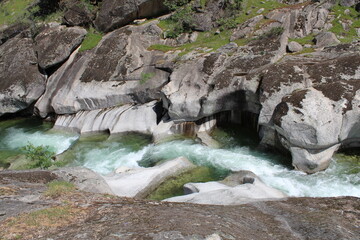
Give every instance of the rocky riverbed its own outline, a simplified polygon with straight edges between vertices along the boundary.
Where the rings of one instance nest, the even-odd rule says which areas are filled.
[[[1,164],[1,168],[20,169],[30,166],[19,149],[26,144],[49,145],[57,156],[50,160],[53,171],[0,171],[0,222],[1,238],[8,239],[266,239],[356,239],[359,235],[359,198],[345,195],[359,196],[359,178],[358,157],[339,165],[336,153],[357,149],[360,145],[360,17],[360,4],[359,0],[321,1],[289,0],[239,1],[209,0],[205,1],[119,0],[2,0],[0,4],[0,76]],[[239,126],[257,137],[256,146],[223,146],[216,139],[216,133],[224,126],[231,126],[233,133]],[[5,119],[19,120],[19,115],[53,122],[40,130],[15,127]],[[179,180],[187,195],[164,197],[168,184]],[[330,196],[329,192],[341,198],[293,198],[288,196]],[[151,196],[173,202],[160,202],[140,200]],[[74,165],[82,165],[108,175],[104,177],[85,168],[75,168]],[[147,136],[125,140],[132,132]],[[284,157],[279,161],[262,161],[276,155]],[[195,173],[202,175],[202,183],[196,183]],[[70,163],[71,168],[57,168]]]
[[[54,187],[45,184],[51,181],[63,179],[48,171],[29,171],[27,172],[0,172],[0,221],[1,239],[8,239],[178,239],[288,239],[356,239],[360,232],[360,198],[345,197],[337,198],[291,198],[278,201],[259,202],[236,206],[219,206],[186,204],[140,200],[129,198],[121,198],[110,195],[84,192],[71,187],[57,188],[54,192]]]

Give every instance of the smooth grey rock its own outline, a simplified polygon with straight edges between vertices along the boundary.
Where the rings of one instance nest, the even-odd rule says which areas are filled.
[[[67,167],[61,168],[53,171],[57,178],[69,182],[73,183],[76,187],[83,191],[96,193],[109,194],[113,194],[110,188],[102,176],[96,173],[91,170],[84,167]]]
[[[37,60],[32,39],[28,38],[23,38],[20,36],[10,39],[0,46],[0,116],[9,113],[14,113],[26,109],[42,95],[45,89],[45,79],[42,74],[38,71]]]
[[[326,63],[318,63],[308,67],[306,71],[307,75],[304,75],[304,70],[301,63],[297,62],[293,68],[289,68],[284,65],[279,66],[285,75],[297,73],[303,76],[298,78],[292,78],[292,85],[301,88],[301,83],[304,84],[303,90],[299,90],[293,89],[286,97],[274,99],[278,104],[274,110],[270,107],[262,107],[269,112],[273,111],[271,121],[275,124],[274,128],[276,132],[273,139],[264,139],[268,142],[278,142],[292,153],[293,164],[296,168],[308,173],[312,173],[323,170],[329,165],[332,154],[338,149],[340,145],[344,148],[358,146],[359,126],[360,111],[358,107],[359,100],[360,86],[358,80],[360,76],[359,66],[355,63],[360,56],[357,54],[348,54],[334,59],[332,54]],[[268,121],[260,115],[259,121],[264,122]],[[269,82],[264,78],[263,83]],[[269,96],[265,101],[269,101]],[[313,81],[306,80],[311,78]],[[278,75],[276,78],[282,77]],[[285,89],[284,84],[282,89]]]
[[[239,173],[241,177],[237,174],[237,176],[221,182],[193,183],[184,184],[185,191],[190,194],[166,199],[162,201],[177,202],[184,202],[201,204],[224,205],[236,205],[259,201],[281,199],[288,197],[279,190],[269,187],[262,182],[256,175],[247,172],[245,173]],[[247,179],[246,175],[253,176],[254,181],[250,183],[239,184],[239,179]]]
[[[235,42],[231,42],[219,48],[217,51],[223,53],[232,53],[236,51],[238,47],[238,46]]]
[[[355,5],[358,1],[359,0],[341,0],[340,3],[341,6],[350,7]]]
[[[160,28],[156,26],[157,21],[154,21],[140,26],[132,26],[120,29],[105,35],[96,48],[77,54],[68,59],[72,61],[67,63],[51,76],[49,80],[47,90],[43,97],[37,104],[39,114],[43,117],[50,113],[63,114],[72,114],[82,110],[92,110],[113,107],[125,104],[134,103],[145,103],[160,98],[159,89],[168,82],[169,73],[157,65],[167,61],[171,62],[171,55],[164,56],[164,53],[157,51],[148,51],[147,48],[153,44],[159,44],[163,42],[160,38],[162,32]]]
[[[95,17],[90,11],[84,2],[79,1],[75,0],[70,0],[66,1],[62,1],[60,2],[60,6],[63,10],[64,8],[63,23],[69,26],[80,26],[87,27],[91,25],[92,23],[93,18]]]
[[[35,40],[36,44],[36,51],[37,53],[39,66],[44,69],[48,68],[63,62],[69,57],[73,50],[74,50],[80,45],[84,38],[87,33],[85,29],[78,27],[74,27],[68,28],[64,26],[57,26],[52,28],[50,27],[46,29],[36,36]]]
[[[114,174],[106,176],[104,178],[114,193],[115,195],[127,197],[144,198],[157,188],[158,186],[169,178],[174,177],[182,173],[191,169],[195,168],[195,165],[193,164],[187,159],[183,157],[180,157],[175,159],[171,160],[157,166],[149,168],[142,168],[136,169],[118,174]]]
[[[122,106],[105,109],[101,109],[89,111],[79,111],[78,113],[71,115],[64,115],[58,116],[54,126],[55,129],[69,129],[77,132],[83,134],[97,132],[109,132],[110,134],[114,134],[130,132],[137,132],[147,134],[152,134],[157,125],[157,114],[154,109],[157,101],[155,101],[142,105],[137,105],[127,104]]]
[[[294,41],[291,42],[290,41],[287,47],[288,51],[291,52],[299,52],[303,50],[303,49],[302,45]]]
[[[337,38],[335,34],[331,32],[326,32],[318,34],[315,38],[316,47],[318,48],[330,46],[339,44],[340,42]]]
[[[130,0],[107,0],[109,1],[104,1],[99,12],[95,21],[95,25],[97,29],[103,32],[109,32],[116,29],[121,27],[129,23],[138,18],[144,18],[153,17],[165,12],[167,9],[163,4],[163,0],[138,0],[134,1]]]

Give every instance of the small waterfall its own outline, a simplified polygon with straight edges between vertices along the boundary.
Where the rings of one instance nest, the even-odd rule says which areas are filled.
[[[190,137],[195,137],[196,135],[197,130],[197,126],[195,122],[182,122],[174,125],[174,127],[173,132],[176,134],[185,135],[183,136]]]

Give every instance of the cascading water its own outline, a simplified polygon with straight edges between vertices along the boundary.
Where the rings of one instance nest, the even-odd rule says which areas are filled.
[[[70,134],[62,132],[62,133],[51,130],[53,124],[44,122],[34,119],[15,119],[17,120],[12,120],[0,122],[0,162],[5,159],[9,157],[18,155],[24,152],[20,149],[30,143],[36,146],[49,146],[49,149],[57,154],[61,153],[68,149],[78,138],[78,135]]]
[[[121,166],[134,167],[147,166],[163,160],[170,159],[180,156],[185,156],[198,165],[212,166],[216,168],[235,171],[240,170],[249,170],[255,172],[266,184],[279,189],[291,196],[329,197],[334,196],[353,196],[360,197],[360,166],[358,157],[353,157],[355,160],[340,154],[335,157],[330,167],[325,171],[310,175],[294,170],[284,164],[288,159],[258,151],[254,148],[255,144],[248,135],[243,136],[237,132],[233,135],[228,132],[217,131],[214,137],[224,146],[220,149],[212,149],[190,140],[178,140],[155,145],[150,143],[150,139],[140,135],[126,135],[115,138],[110,138],[106,135],[78,139],[79,136],[49,131],[51,125],[47,124],[34,123],[20,121],[9,123],[0,123],[1,133],[0,140],[1,152],[14,151],[30,142],[35,145],[50,145],[58,154],[71,146],[70,150],[61,155],[74,161],[70,164],[84,166],[102,174],[106,174]]]

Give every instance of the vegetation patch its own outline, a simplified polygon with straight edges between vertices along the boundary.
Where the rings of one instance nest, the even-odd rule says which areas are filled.
[[[315,38],[313,34],[311,34],[302,38],[291,38],[290,37],[289,42],[294,41],[302,45],[311,44],[309,45],[314,45],[314,38]]]
[[[147,50],[155,50],[159,51],[166,52],[176,49],[176,47],[166,45],[160,44],[153,44],[155,45],[151,45]]]
[[[60,196],[68,194],[74,192],[76,188],[74,184],[64,181],[53,181],[47,184],[47,186],[48,188],[44,194],[44,196],[55,198]]]
[[[219,34],[215,34],[215,31],[204,32],[200,32],[196,41],[191,43],[189,43],[176,47],[164,45],[153,45],[148,48],[148,50],[157,50],[166,52],[169,51],[174,51],[178,50],[182,52],[178,56],[182,56],[192,51],[197,50],[200,52],[204,52],[204,49],[208,49],[214,51],[223,46],[229,43],[230,43],[230,38],[231,34],[232,34],[230,30],[225,30],[227,31],[220,32]]]
[[[44,231],[49,231],[53,230],[57,228],[68,226],[72,224],[77,223],[79,219],[83,218],[86,213],[85,209],[75,207],[68,205],[63,206],[57,206],[35,211],[30,213],[23,214],[17,217],[10,218],[3,222],[1,228],[0,239],[31,239],[36,236],[39,232]]]
[[[145,84],[148,80],[152,79],[155,75],[155,74],[154,72],[150,72],[148,73],[142,73],[141,76],[140,80],[140,84]]]
[[[329,30],[332,32],[336,34],[341,42],[344,43],[349,43],[353,41],[358,40],[356,29],[360,27],[360,17],[358,12],[352,7],[346,7],[338,5],[335,5],[331,10],[331,14],[333,14],[335,18],[334,19],[332,23],[333,27]],[[345,25],[347,25],[347,29],[343,29]],[[348,11],[348,14],[345,13],[345,11]]]
[[[260,1],[243,0],[242,5],[242,9],[241,13],[237,16],[235,20],[237,24],[240,24],[260,14],[260,13],[258,13],[260,9],[264,9],[262,10],[261,14],[265,15],[266,14],[273,10],[280,8],[288,7],[288,5],[283,3],[278,3],[280,2],[276,0]]]
[[[206,182],[219,180],[219,178],[216,174],[214,169],[206,167],[198,167],[194,169],[184,173],[176,177],[171,178],[167,180],[157,188],[154,192],[150,194],[147,198],[153,200],[161,200],[175,196],[179,196],[184,194],[183,185],[190,182]]]
[[[4,187],[0,187],[0,196],[4,196],[15,195],[18,191],[15,189],[10,187],[2,186]]]
[[[82,43],[80,48],[79,51],[80,52],[93,49],[95,47],[96,47],[101,40],[104,34],[97,31],[93,28],[90,28],[83,42]]]
[[[31,5],[34,1],[35,0],[5,0],[0,3],[0,25],[7,24],[11,24],[22,19],[24,19],[29,16],[29,12],[28,10]]]
[[[55,154],[55,152],[51,151],[49,146],[34,146],[33,144],[29,143],[24,147],[22,149],[25,153],[26,158],[30,160],[31,160],[30,166],[28,167],[33,168],[38,168],[45,169],[49,168],[52,164],[53,163],[52,158]]]

